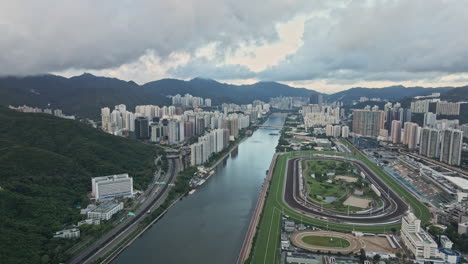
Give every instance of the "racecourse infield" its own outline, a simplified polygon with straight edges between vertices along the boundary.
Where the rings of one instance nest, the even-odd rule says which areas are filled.
[[[359,159],[396,193],[404,198],[405,202],[409,203],[416,216],[420,218],[423,224],[428,222],[431,218],[431,214],[426,206],[408,192],[404,187],[400,186],[397,182],[364,156],[352,146],[349,146],[355,154],[347,154],[335,152],[319,151],[303,151],[286,153],[279,155],[271,181],[267,199],[263,211],[262,218],[259,224],[254,247],[250,257],[245,263],[279,263],[279,252],[278,248],[279,244],[281,229],[281,218],[286,217],[299,223],[313,226],[324,229],[345,232],[358,231],[370,233],[379,233],[401,228],[399,224],[396,223],[384,225],[357,225],[329,222],[325,220],[308,217],[302,213],[292,209],[284,203],[283,191],[285,183],[286,165],[288,160],[295,157],[319,155],[332,155],[341,156]]]

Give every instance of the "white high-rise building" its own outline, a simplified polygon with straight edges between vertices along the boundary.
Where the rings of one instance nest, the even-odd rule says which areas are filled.
[[[107,107],[103,107],[105,108],[101,108],[101,114],[102,126],[102,130],[106,131],[107,132],[109,131],[110,121],[110,109]]]
[[[434,125],[435,124],[437,119],[437,115],[431,112],[427,112],[423,114],[425,115],[424,116],[423,127],[430,126]]]
[[[330,125],[326,125],[326,130],[325,128],[326,136],[329,137],[333,136],[333,125],[329,124]]]
[[[97,177],[92,178],[92,194],[94,198],[98,201],[109,200],[116,198],[131,197],[133,196],[133,179],[127,174],[119,174],[117,175],[113,175]]]
[[[418,263],[425,263],[425,261],[437,261],[433,263],[446,263],[444,262],[439,262],[442,260],[440,252],[439,252],[437,243],[433,239],[425,230],[421,228],[420,224],[421,222],[413,213],[407,212],[402,219],[401,232],[401,236],[402,240],[405,245],[413,254],[415,258]]]
[[[391,135],[392,139],[392,143],[397,144],[401,143],[401,135],[402,125],[401,121],[397,120],[393,120],[392,123]]]
[[[451,102],[441,101],[442,102],[438,102],[436,106],[436,114],[441,115],[459,115],[460,113],[460,103],[455,103]]]
[[[405,139],[403,143],[407,145],[408,147],[408,149],[415,149],[417,145],[418,139],[418,132],[419,126],[415,123],[410,122],[406,122],[405,125],[405,133],[404,135]]]
[[[336,125],[334,126],[333,127],[333,135],[331,136],[336,137],[340,137],[341,133],[341,127],[340,125]]]

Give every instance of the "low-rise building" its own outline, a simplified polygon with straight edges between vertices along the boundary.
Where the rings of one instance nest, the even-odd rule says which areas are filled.
[[[100,223],[100,219],[95,219],[89,218],[91,219],[86,219],[78,222],[77,224],[78,228],[79,226],[87,224],[88,225],[99,225]]]
[[[96,208],[88,213],[88,218],[91,219],[107,220],[111,219],[112,216],[117,213],[121,210],[123,209],[123,204],[122,202],[118,203],[112,202],[107,202],[100,205]]]
[[[67,229],[56,232],[53,237],[56,238],[64,238],[68,239],[75,238],[79,238],[80,236],[80,230],[76,228],[72,228],[74,229]]]
[[[447,236],[443,235],[440,238],[440,243],[442,248],[447,248],[451,249],[453,245],[453,243]]]
[[[291,221],[285,221],[284,224],[284,230],[287,232],[294,232],[295,230],[295,223]]]
[[[460,235],[464,234],[468,234],[468,222],[462,222],[464,223],[459,223],[458,226],[458,232]]]
[[[331,143],[328,139],[322,138],[317,138],[316,141],[317,146],[320,147],[330,148],[331,147]]]

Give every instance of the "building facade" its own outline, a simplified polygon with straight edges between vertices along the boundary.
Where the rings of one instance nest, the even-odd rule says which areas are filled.
[[[126,174],[118,174],[120,175],[115,175],[96,177],[92,178],[92,194],[97,201],[103,201],[118,198],[133,197],[133,178]]]

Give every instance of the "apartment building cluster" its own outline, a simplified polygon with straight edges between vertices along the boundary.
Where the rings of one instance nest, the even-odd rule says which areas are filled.
[[[360,97],[359,102],[365,102],[369,101],[380,102],[381,100],[381,98],[372,98],[364,97]]]
[[[256,118],[252,119],[250,118],[252,115],[237,113],[237,112],[228,114],[220,113],[216,111],[210,119],[211,120],[207,127],[207,132],[198,137],[198,141],[190,146],[191,150],[191,165],[199,165],[205,163],[214,154],[220,152],[229,146],[230,141],[234,141],[238,137],[241,130],[249,127],[251,123],[255,122]]]
[[[254,122],[264,114],[269,113],[270,105],[260,101],[254,101],[254,103],[246,105],[226,104],[222,104],[222,112],[218,110],[212,111],[205,111],[200,108],[185,110],[181,107],[169,106],[160,107],[153,105],[140,105],[135,107],[135,113],[128,111],[125,105],[117,105],[112,112],[106,107],[101,109],[102,123],[102,129],[111,134],[123,136],[133,132],[137,139],[149,140],[153,142],[163,143],[172,145],[181,144],[194,137],[203,136],[206,130],[211,130],[221,128],[230,130],[230,136],[237,137],[238,130],[249,126],[250,122]]]
[[[330,125],[326,125],[325,129],[326,133],[326,136],[331,137],[339,137],[348,138],[349,136],[349,128],[348,126],[334,125],[328,124]]]
[[[465,129],[466,126],[459,126],[458,120],[437,120],[437,114],[429,112],[424,114],[424,124],[422,128],[411,120],[414,109],[408,109],[402,108],[400,104],[387,103],[384,107],[383,111],[379,110],[377,106],[372,107],[368,106],[364,109],[358,109],[353,111],[353,133],[357,136],[372,137],[384,141],[389,141],[395,144],[401,144],[407,146],[408,149],[415,150],[419,147],[419,153],[424,156],[440,160],[442,162],[452,165],[460,165],[464,132],[460,128]]]
[[[421,129],[420,145],[419,154],[434,159],[438,159],[442,162],[452,165],[460,165],[461,161],[461,157],[463,140],[463,131],[456,129],[449,128],[442,130],[439,129],[426,127]]]
[[[452,102],[442,101],[438,98],[429,98],[431,99],[418,100],[411,103],[411,110],[415,113],[423,113],[432,112],[438,115],[460,115],[460,111],[461,103],[459,102]]]
[[[287,110],[295,108],[298,108],[303,106],[309,104],[309,99],[306,97],[284,97],[283,96],[279,97],[271,98],[269,104],[276,109]]]
[[[360,109],[354,110],[353,114],[353,118],[352,125],[354,134],[365,137],[371,137],[375,138],[379,136],[381,132],[379,131],[383,129],[385,122],[385,112],[377,109],[379,108],[374,106],[371,110],[367,107],[364,109]]]
[[[20,112],[29,113],[42,113],[56,116],[57,117],[74,120],[76,116],[72,115],[65,115],[61,109],[52,109],[48,108],[44,109],[36,107],[32,107],[28,106],[25,105],[16,107],[9,105],[9,109],[15,110]]]
[[[186,95],[182,96],[180,94],[176,94],[178,95],[172,96],[172,105],[176,106],[180,106],[185,108],[189,108],[190,107],[195,108],[203,106],[210,107],[212,106],[212,101],[209,97],[204,99],[200,97],[196,97],[189,94],[184,94]]]
[[[331,125],[340,123],[340,113],[341,115],[340,107],[332,104],[331,105],[315,104],[311,104],[309,105],[303,106],[301,111],[304,119],[304,124],[306,128],[313,127]]]

